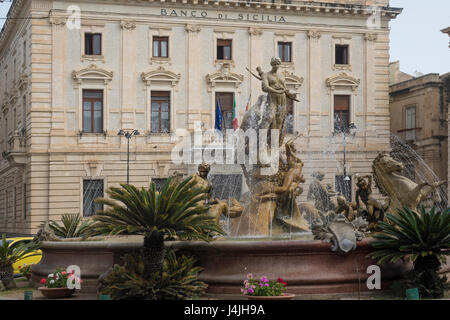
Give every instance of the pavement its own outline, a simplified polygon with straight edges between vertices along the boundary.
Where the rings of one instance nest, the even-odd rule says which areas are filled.
[[[375,291],[373,292],[350,293],[334,294],[306,294],[296,295],[293,300],[403,300],[405,299],[394,295],[389,291]],[[0,291],[0,300],[24,300],[24,291],[32,291],[33,295],[33,300],[49,300],[43,296],[41,292],[31,285],[31,283],[24,278],[16,279],[17,288],[6,291]],[[198,298],[198,300],[248,300],[242,294],[206,294]],[[57,299],[60,300],[98,300],[97,294],[76,293],[69,298]],[[439,300],[450,300],[450,292],[448,292],[445,298]]]

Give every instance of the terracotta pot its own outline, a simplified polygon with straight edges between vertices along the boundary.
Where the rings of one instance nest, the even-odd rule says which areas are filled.
[[[247,299],[252,300],[290,300],[294,298],[295,296],[295,294],[287,293],[282,294],[284,295],[278,296],[252,296],[246,295]]]
[[[45,297],[50,299],[67,298],[71,296],[72,296],[75,291],[75,289],[63,288],[55,288],[39,287],[38,289],[42,294]]]

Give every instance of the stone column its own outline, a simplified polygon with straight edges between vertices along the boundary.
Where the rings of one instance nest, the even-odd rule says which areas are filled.
[[[307,111],[308,121],[307,125],[309,133],[309,137],[320,136],[321,134],[321,89],[323,85],[321,74],[321,57],[320,42],[321,34],[317,31],[310,30],[307,34],[308,38],[308,89],[308,97],[309,107]]]
[[[52,70],[51,87],[52,100],[51,107],[51,132],[50,136],[63,134],[66,126],[65,121],[65,109],[66,103],[65,99],[66,95],[65,87],[66,83],[65,81],[66,57],[66,27],[65,18],[61,17],[51,17],[49,21],[52,28],[52,55],[51,66]]]
[[[258,66],[264,69],[268,67],[264,65],[262,54],[254,54],[263,52],[263,45],[262,36],[264,32],[263,28],[254,27],[250,27],[248,31],[249,33],[249,69],[255,72]],[[261,81],[260,81],[249,74],[249,88],[252,95],[251,99],[250,106],[254,104],[260,94],[264,94],[261,89]]]
[[[200,41],[199,34],[202,26],[191,24],[186,25],[187,39],[186,75],[186,97],[187,103],[186,117],[187,121],[186,128],[193,131],[195,122],[201,121],[201,95],[202,81],[206,81],[198,70],[202,62],[201,59],[201,48],[203,47]]]
[[[136,108],[136,24],[132,21],[122,21],[120,25],[122,32],[122,75],[121,79],[122,83],[122,90],[121,95],[122,99],[121,112],[122,110],[121,121],[122,129],[129,130],[134,129],[135,123],[134,115]]]
[[[360,132],[364,132],[364,147],[366,147],[369,139],[375,135],[375,129],[374,127],[376,119],[369,119],[369,114],[374,114],[376,110],[374,109],[375,105],[375,98],[373,88],[375,88],[375,70],[374,66],[375,62],[374,52],[375,50],[374,43],[377,38],[377,34],[370,34],[368,33],[364,35],[364,79],[364,89],[363,87],[364,95],[364,106],[363,127],[359,128]]]

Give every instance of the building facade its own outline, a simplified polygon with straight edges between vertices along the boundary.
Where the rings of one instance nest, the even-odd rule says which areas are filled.
[[[282,60],[281,71],[289,88],[297,92],[300,101],[290,104],[290,132],[304,135],[298,141],[298,148],[305,163],[304,174],[309,184],[312,172],[320,169],[326,173],[325,180],[336,188],[343,171],[344,148],[340,137],[333,137],[336,114],[343,124],[356,124],[356,136],[346,144],[346,168],[349,175],[371,173],[371,161],[381,152],[389,151],[390,116],[389,111],[389,21],[397,16],[402,10],[389,7],[388,0],[256,1],[199,1],[195,0],[157,1],[118,0],[78,1],[74,8],[73,2],[59,0],[15,0],[0,36],[0,76],[1,138],[2,158],[0,162],[0,231],[27,234],[35,232],[42,221],[59,218],[61,214],[73,213],[91,216],[98,209],[92,200],[105,194],[107,188],[126,181],[127,163],[127,139],[117,135],[119,130],[139,130],[140,134],[130,139],[130,183],[143,187],[153,180],[159,184],[176,172],[187,174],[190,167],[171,162],[171,151],[175,143],[172,134],[178,128],[193,130],[196,123],[207,129],[215,126],[217,101],[220,102],[224,126],[229,127],[234,102],[239,122],[249,99],[252,105],[262,93],[260,83],[245,68],[269,70],[272,56],[279,56]],[[212,180],[226,174],[240,190],[246,189],[239,166],[227,167],[213,166]]]
[[[450,90],[448,86],[446,92],[448,102],[447,108],[450,113]],[[441,32],[447,34],[450,38],[450,27],[441,30]],[[450,114],[449,112],[447,119],[447,125],[449,129],[448,136],[450,136]],[[450,159],[449,159],[447,171],[448,173],[448,177],[447,181],[450,181]],[[448,198],[450,198],[450,187],[448,190]],[[447,147],[449,147],[448,152],[450,152],[450,145]],[[449,49],[450,47],[450,41],[449,43]]]
[[[390,85],[391,133],[395,135],[402,141],[409,144],[412,148],[441,181],[447,181],[448,171],[448,125],[447,118],[449,101],[447,92],[448,92],[450,81],[450,74],[438,75],[440,74],[429,74],[418,77],[413,77],[400,72],[402,81]],[[419,181],[424,179],[417,170],[424,170],[419,168],[415,168],[413,162],[410,167],[406,169],[406,174],[412,178]],[[395,73],[399,74],[397,69]]]

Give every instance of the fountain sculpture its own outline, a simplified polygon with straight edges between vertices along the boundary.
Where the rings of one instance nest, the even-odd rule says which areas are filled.
[[[443,182],[417,183],[401,175],[403,164],[386,154],[380,154],[373,162],[373,175],[356,176],[357,183],[356,199],[351,202],[323,182],[324,174],[318,171],[313,174],[314,180],[309,186],[306,202],[297,203],[297,198],[303,191],[304,178],[303,173],[304,162],[299,158],[295,143],[299,135],[290,136],[285,143],[286,99],[297,99],[295,93],[287,90],[284,78],[278,71],[281,61],[273,57],[271,71],[265,73],[258,67],[255,76],[262,81],[262,89],[268,95],[261,95],[256,104],[244,115],[240,130],[254,129],[258,133],[258,138],[267,141],[270,147],[274,141],[280,148],[279,157],[272,160],[278,169],[270,174],[263,174],[268,165],[259,158],[256,164],[240,164],[249,190],[241,199],[219,199],[213,196],[213,186],[208,180],[210,164],[202,163],[193,177],[199,186],[205,187],[208,194],[206,202],[210,208],[208,213],[218,222],[228,221],[231,226],[229,235],[238,239],[222,239],[209,243],[185,241],[168,242],[166,246],[194,253],[203,269],[199,279],[208,284],[209,293],[238,293],[243,281],[248,273],[271,278],[283,277],[289,284],[289,291],[296,293],[317,293],[346,292],[367,289],[361,284],[369,276],[365,270],[375,262],[366,256],[371,252],[370,239],[363,239],[368,231],[375,230],[379,221],[384,219],[387,212],[394,212],[403,205],[415,210],[419,203],[436,190]],[[68,263],[79,264],[85,273],[85,291],[96,291],[99,275],[107,271],[113,263],[119,263],[121,254],[142,248],[142,238],[133,242],[107,241],[44,241],[42,248],[44,256],[40,264],[33,268],[33,281],[37,282],[57,266]],[[396,280],[406,271],[411,269],[411,265],[401,261],[393,265],[381,266],[382,288],[388,288],[392,280]],[[291,238],[274,241],[275,236],[294,232],[306,234],[310,237],[307,241]],[[372,193],[372,181],[378,187],[385,199]],[[279,130],[279,136],[264,136],[269,129]],[[179,173],[171,183],[178,183],[182,178]],[[441,272],[450,272],[449,262]],[[245,147],[246,153],[251,146],[246,141]],[[270,154],[276,150],[267,150]]]

